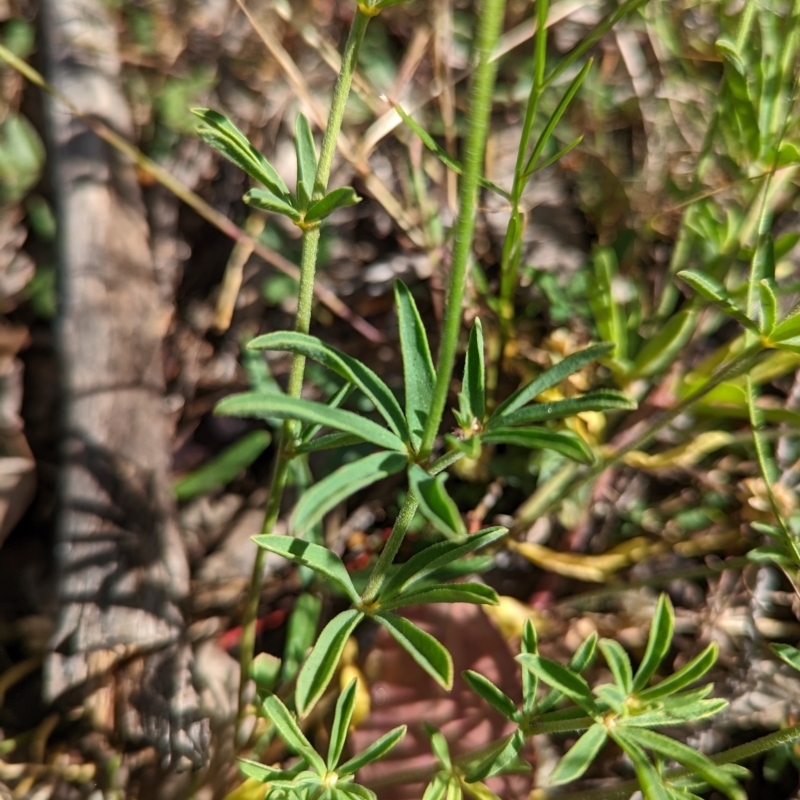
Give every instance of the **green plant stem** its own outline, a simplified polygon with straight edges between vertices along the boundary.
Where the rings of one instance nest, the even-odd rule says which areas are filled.
[[[358,55],[369,21],[371,17],[364,13],[359,8],[354,19],[345,48],[337,81],[335,86],[329,118],[323,138],[314,185],[315,198],[325,194],[336,149],[336,145],[341,127],[350,90],[357,63]]]
[[[349,34],[334,92],[331,110],[324,136],[314,186],[315,195],[323,196],[326,190],[334,155],[360,47],[370,18],[358,10]],[[256,634],[256,620],[261,588],[261,576],[266,559],[266,551],[259,548],[255,556],[242,624],[242,637],[240,647],[240,680],[236,738],[238,742],[243,718],[250,670],[253,659]],[[283,424],[262,527],[262,534],[271,534],[279,517],[281,504],[288,477],[290,461],[294,456],[294,443],[297,425],[295,421],[288,420]],[[315,285],[315,272],[320,240],[320,227],[304,230],[300,270],[300,283],[298,293],[298,307],[294,331],[307,334],[310,330],[311,314]],[[305,357],[296,353],[292,359],[287,391],[289,396],[297,398],[301,396],[304,375]]]
[[[455,228],[455,240],[452,266],[437,364],[437,378],[420,448],[421,461],[429,458],[440,425],[450,387],[450,383],[455,360],[462,317],[462,306],[472,247],[479,182],[482,172],[486,139],[488,131],[496,69],[496,63],[491,62],[491,56],[499,36],[505,8],[505,0],[483,0],[480,7],[476,45],[477,65],[470,93],[468,126],[459,196],[459,213]]]
[[[394,524],[392,531],[370,576],[362,598],[363,603],[372,603],[376,598],[387,573],[400,547],[418,506],[418,502],[409,488],[404,502]]]
[[[548,512],[558,503],[578,488],[593,480],[608,468],[616,464],[631,452],[642,448],[660,431],[672,423],[676,418],[690,410],[692,406],[724,382],[750,369],[765,351],[764,345],[759,341],[751,344],[729,362],[718,369],[708,381],[670,409],[661,414],[638,436],[619,448],[588,470],[580,470],[575,464],[568,464],[532,495],[521,507],[510,531],[512,535],[518,535],[540,516]]]

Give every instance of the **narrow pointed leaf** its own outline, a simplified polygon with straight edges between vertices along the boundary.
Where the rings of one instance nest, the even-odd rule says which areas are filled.
[[[219,455],[203,466],[185,476],[174,484],[173,489],[177,500],[186,500],[211,491],[229,483],[248,467],[265,451],[272,439],[270,432],[263,430],[256,430],[246,435],[228,447]]]
[[[569,153],[583,141],[585,135],[581,134],[565,146],[543,161],[539,162],[535,167],[532,174],[543,170],[555,163],[556,163]]]
[[[530,428],[501,427],[492,429],[481,435],[481,441],[487,443],[506,444],[519,446],[532,449],[543,449],[554,450],[579,463],[590,464],[594,463],[595,457],[593,451],[582,437],[571,431],[554,431],[546,428],[534,427]]]
[[[494,589],[483,584],[477,583],[455,583],[429,586],[425,586],[417,591],[410,591],[401,593],[389,601],[381,603],[380,607],[385,611],[407,606],[434,603],[464,603],[484,605],[498,605],[498,598]]]
[[[244,196],[244,202],[248,205],[255,208],[280,214],[288,217],[294,221],[300,219],[299,213],[288,201],[277,196],[270,191],[257,189],[251,189]]]
[[[402,725],[391,730],[382,736],[349,761],[339,767],[337,771],[340,775],[353,775],[368,764],[380,759],[385,755],[404,737],[408,726]]]
[[[519,717],[519,711],[513,700],[509,697],[484,676],[472,670],[462,671],[462,676],[471,689],[502,715],[511,721],[517,721]]]
[[[297,455],[306,454],[326,450],[352,446],[363,442],[363,438],[347,433],[332,433],[314,437],[295,447],[293,452]]]
[[[771,281],[767,279],[763,279],[759,281],[759,292],[761,312],[761,324],[762,334],[766,336],[770,336],[775,328],[778,312],[778,304],[773,290]]]
[[[800,650],[787,644],[775,643],[771,643],[770,648],[773,652],[777,656],[794,669],[800,671]]]
[[[422,800],[443,800],[446,796],[448,788],[448,778],[441,773],[437,773],[426,787],[423,795]]]
[[[448,744],[445,738],[438,728],[428,723],[423,723],[426,731],[430,739],[432,751],[440,763],[445,769],[450,770],[452,765]]]
[[[684,270],[676,274],[686,283],[705,299],[736,320],[746,328],[755,333],[759,333],[758,325],[736,306],[726,289],[714,277],[692,270]]]
[[[316,639],[322,608],[322,602],[320,598],[308,592],[303,592],[297,599],[288,619],[281,674],[282,681],[286,682],[295,677],[307,652]]]
[[[592,65],[592,60],[590,59],[572,81],[542,131],[526,164],[524,172],[526,177],[535,171],[537,161],[554,130],[567,108],[582,84]]]
[[[310,206],[304,216],[305,222],[315,222],[323,220],[337,210],[355,205],[362,201],[361,199],[351,187],[342,187],[334,190],[315,203]]]
[[[290,560],[299,565],[308,567],[340,585],[353,602],[358,602],[360,598],[354,587],[348,571],[341,559],[325,547],[287,535],[267,534],[253,537],[253,541],[260,547]]]
[[[528,670],[521,670],[523,701],[523,709],[526,715],[530,715],[536,705],[538,685],[538,677],[533,673]],[[524,624],[520,644],[521,654],[538,655],[538,638],[535,627],[530,619],[527,619]]]
[[[316,361],[355,386],[367,396],[397,436],[404,440],[408,440],[408,431],[404,415],[394,395],[387,385],[370,369],[362,363],[346,354],[327,345],[317,338],[309,335],[293,332],[277,332],[256,337],[247,346],[249,350],[261,350],[284,351],[302,355]]]
[[[407,465],[407,457],[397,452],[378,452],[365,457],[341,467],[303,493],[290,519],[291,528],[300,535],[306,532],[329,511],[341,502],[361,489],[386,477],[399,472]]]
[[[571,782],[581,777],[595,759],[607,740],[607,733],[603,725],[595,724],[590,727],[575,743],[563,757],[550,777],[550,782],[555,785]]]
[[[317,169],[317,155],[312,131],[308,119],[302,114],[298,114],[296,121],[295,136],[295,146],[297,158],[297,194],[303,208],[307,208],[314,186],[314,182]]]
[[[223,115],[210,109],[196,108],[191,111],[204,122],[198,129],[198,133],[203,140],[221,153],[257,181],[264,185],[274,194],[285,199],[289,197],[289,191],[278,174],[265,157],[254,148],[243,133]]]
[[[553,421],[576,415],[588,411],[623,410],[633,410],[637,408],[637,403],[621,392],[610,390],[598,390],[581,396],[557,401],[532,404],[505,415],[498,419],[493,418],[492,423],[489,427],[490,431],[500,426],[507,427],[544,421]]]
[[[675,361],[676,357],[687,344],[696,330],[698,314],[696,310],[690,308],[682,310],[671,316],[654,336],[643,343],[634,360],[631,374],[631,378],[648,377],[659,374]]]
[[[286,707],[274,694],[264,700],[262,707],[264,714],[272,723],[288,746],[305,760],[309,766],[319,773],[324,774],[325,770],[325,763],[305,736],[292,715]]]
[[[679,691],[697,681],[710,670],[717,658],[718,648],[717,643],[711,643],[701,653],[665,680],[646,690],[639,693],[639,698],[644,702],[656,700]]]
[[[775,341],[783,341],[791,339],[800,335],[800,310],[795,307],[786,318],[776,325],[771,337]]]
[[[400,105],[392,103],[393,107],[404,122],[420,139],[425,146],[432,152],[451,170],[459,175],[463,175],[463,169],[461,164],[447,153],[424,128],[409,115],[405,111]],[[510,194],[500,186],[482,177],[478,179],[481,186],[495,192],[510,201]]]
[[[639,744],[651,750],[668,759],[676,761],[700,777],[710,785],[728,796],[732,800],[746,800],[746,796],[738,782],[707,757],[695,750],[682,743],[656,732],[645,729],[636,729],[635,738]],[[630,736],[635,736],[631,731]]]
[[[409,483],[419,503],[421,513],[442,533],[449,538],[466,537],[466,527],[456,505],[444,487],[446,474],[431,476],[416,464],[412,464],[408,470]]]
[[[668,652],[672,642],[674,622],[674,611],[668,595],[662,594],[659,598],[651,625],[646,650],[635,676],[632,687],[634,692],[639,692],[646,687],[650,679],[656,671]]]
[[[376,621],[385,627],[389,632],[424,670],[446,689],[451,689],[453,680],[453,668],[452,659],[448,651],[432,636],[419,628],[408,620],[390,612],[378,612],[375,616]]]
[[[247,777],[252,778],[263,783],[278,779],[285,774],[283,770],[274,768],[249,759],[241,758],[237,758],[237,764],[241,772]]]
[[[396,281],[394,286],[403,364],[405,392],[406,417],[411,436],[411,442],[415,448],[419,447],[432,400],[435,381],[435,373],[426,331],[411,293],[402,281]]]
[[[522,407],[546,390],[555,386],[570,375],[578,371],[588,364],[608,354],[614,345],[607,343],[601,343],[569,356],[543,373],[531,382],[517,390],[513,394],[497,407],[491,418],[492,422]]]
[[[649,761],[646,754],[639,744],[630,735],[628,730],[612,729],[609,733],[611,737],[629,757],[632,761],[641,790],[645,800],[671,800],[670,795],[655,767]]]
[[[484,780],[494,775],[501,774],[504,769],[515,761],[522,763],[518,753],[526,741],[522,730],[518,730],[493,745],[488,754],[481,758],[475,763],[468,763],[465,768],[465,778],[471,783]]]
[[[598,635],[594,632],[584,640],[573,655],[568,664],[570,670],[576,673],[580,673],[594,662],[597,647]],[[536,710],[538,714],[543,714],[553,709],[563,697],[563,693],[557,689],[553,689],[546,694],[536,706]]]
[[[621,645],[614,640],[602,639],[599,642],[599,646],[610,669],[617,685],[627,696],[632,691],[633,681],[633,674],[629,656]]]
[[[462,385],[462,391],[471,415],[481,423],[484,419],[486,407],[485,402],[485,382],[484,339],[480,320],[476,318],[471,332],[466,356],[464,373]]]
[[[627,320],[623,305],[614,298],[614,282],[619,272],[617,256],[614,250],[608,247],[596,247],[592,252],[593,269],[596,285],[589,296],[589,304],[601,339],[613,343],[611,356],[618,361],[623,362],[628,357],[628,339]]]
[[[337,702],[333,723],[331,727],[327,764],[328,770],[335,770],[342,754],[351,721],[355,708],[358,681],[355,677],[340,695]]]
[[[524,668],[534,672],[539,678],[571,699],[587,713],[593,715],[599,712],[594,702],[588,683],[578,674],[556,662],[539,656],[520,654],[517,658]]]
[[[390,599],[408,587],[423,580],[444,567],[471,553],[475,552],[503,538],[508,532],[507,528],[497,526],[484,529],[462,541],[448,541],[435,544],[414,555],[398,569],[396,573],[386,582],[380,594],[380,598],[382,602]]]
[[[389,450],[405,451],[405,445],[397,435],[372,421],[352,412],[330,407],[325,404],[275,393],[253,392],[232,395],[219,402],[214,410],[217,415],[251,417],[260,418],[272,416],[280,419],[288,419],[317,424],[355,435],[364,440]]]
[[[301,668],[297,681],[295,700],[298,712],[304,716],[315,704],[327,687],[339,662],[343,650],[347,640],[364,616],[362,612],[351,609],[339,614],[329,622],[320,635],[312,651]]]

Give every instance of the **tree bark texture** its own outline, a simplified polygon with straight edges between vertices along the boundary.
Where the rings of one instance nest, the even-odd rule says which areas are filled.
[[[168,424],[163,405],[162,341],[172,310],[159,294],[144,207],[133,166],[53,100],[48,106],[52,174],[57,197],[59,234],[59,308],[57,328],[61,379],[63,456],[57,548],[59,615],[45,670],[45,694],[50,701],[68,694],[106,698],[94,707],[95,723],[137,742],[153,744],[173,767],[200,766],[206,759],[209,723],[200,716],[192,673],[193,655],[183,638],[184,622],[181,606],[189,591],[188,564],[175,521],[174,503],[169,486]],[[132,134],[131,114],[121,89],[116,32],[101,0],[43,0],[42,8],[50,81],[77,105],[129,139]]]

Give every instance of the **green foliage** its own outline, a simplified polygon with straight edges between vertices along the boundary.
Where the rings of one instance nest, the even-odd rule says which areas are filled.
[[[423,319],[410,289],[398,280],[394,290],[403,378],[402,399],[367,365],[308,334],[311,294],[301,298],[296,330],[258,336],[248,348],[291,353],[292,369],[288,393],[267,381],[217,404],[217,413],[284,422],[264,533],[253,538],[262,552],[278,554],[304,570],[304,590],[290,619],[290,635],[279,676],[276,660],[258,659],[248,671],[264,700],[262,712],[299,761],[283,771],[242,759],[242,772],[268,785],[266,797],[329,798],[374,797],[352,779],[359,768],[387,753],[404,734],[398,727],[343,765],[339,764],[356,705],[357,685],[351,682],[337,699],[325,760],[310,743],[291,711],[275,694],[295,678],[294,707],[302,722],[328,691],[350,636],[366,618],[383,627],[442,688],[453,687],[453,661],[442,643],[397,611],[411,605],[434,603],[497,604],[496,591],[479,581],[455,581],[486,565],[509,531],[495,526],[469,535],[461,510],[447,489],[447,471],[463,457],[486,462],[498,446],[558,454],[576,463],[544,484],[534,506],[543,514],[623,457],[705,397],[735,397],[753,426],[755,451],[776,521],[752,525],[771,541],[749,554],[752,560],[773,562],[795,577],[800,569],[800,544],[779,510],[773,490],[777,472],[758,399],[754,364],[763,350],[783,350],[782,358],[800,354],[800,311],[781,308],[788,289],[776,264],[799,240],[792,234],[773,240],[770,229],[775,197],[769,187],[777,169],[800,164],[800,152],[793,142],[794,61],[800,39],[797,27],[780,34],[771,11],[746,4],[739,33],[716,41],[723,74],[718,113],[707,139],[718,133],[725,143],[724,164],[737,178],[750,207],[717,206],[713,195],[689,202],[670,272],[689,289],[678,309],[679,286],[668,281],[657,314],[648,319],[646,295],[628,272],[634,252],[622,235],[608,247],[595,247],[586,276],[588,304],[600,342],[568,355],[505,397],[497,397],[504,348],[514,337],[515,294],[521,271],[527,212],[521,201],[530,178],[574,149],[583,138],[569,129],[571,111],[597,80],[585,55],[616,22],[643,7],[646,0],[627,0],[616,7],[548,71],[548,1],[537,1],[533,65],[512,187],[507,190],[481,175],[495,70],[492,54],[501,28],[504,0],[483,0],[479,7],[473,83],[465,119],[468,132],[460,161],[445,149],[426,127],[395,105],[403,122],[442,163],[459,177],[460,201],[439,351],[434,358]],[[675,671],[665,665],[673,640],[674,612],[666,594],[658,600],[645,651],[637,666],[620,642],[589,635],[566,665],[539,654],[536,630],[528,621],[521,636],[522,701],[519,705],[484,676],[468,670],[463,677],[475,693],[508,721],[513,731],[474,754],[454,759],[440,730],[428,729],[437,764],[422,800],[495,797],[483,783],[487,777],[527,768],[521,756],[526,740],[541,733],[578,732],[550,778],[554,786],[577,781],[608,746],[627,754],[646,800],[690,798],[709,788],[739,800],[744,770],[715,761],[657,730],[711,717],[726,706],[707,685],[694,688],[717,661],[713,643]],[[360,0],[335,92],[330,126],[318,151],[308,119],[298,114],[295,131],[297,177],[294,192],[227,117],[199,108],[200,136],[259,183],[244,196],[249,205],[286,216],[303,231],[303,287],[312,284],[321,222],[338,209],[360,202],[352,187],[326,190],[333,152],[353,70],[369,19],[400,0]],[[701,324],[713,330],[728,318],[745,331],[697,370],[701,388],[684,393],[682,402],[649,425],[644,435],[609,454],[600,437],[581,436],[582,423],[563,424],[579,414],[625,412],[662,380]],[[362,592],[340,557],[319,542],[319,524],[327,512],[378,480],[406,474],[409,492]],[[456,361],[479,187],[499,194],[511,207],[500,263],[499,288],[469,332],[453,431],[442,430],[453,367]],[[289,520],[294,537],[273,534],[290,460],[318,451],[356,445],[363,451],[301,492]],[[314,360],[344,383],[323,403],[300,397],[305,359]],[[396,564],[403,540],[417,512],[440,540]],[[619,388],[590,388],[575,396],[572,378],[598,361]],[[322,605],[312,592],[321,584],[335,589],[348,603],[318,631]],[[254,449],[207,468],[204,486],[214,487],[241,469]],[[594,686],[590,667],[602,655],[613,682]],[[775,644],[775,655],[800,669],[798,650]],[[689,261],[683,241],[697,246],[702,256]],[[572,305],[562,300],[561,319],[568,320]],[[485,275],[476,283],[484,293],[492,286]],[[666,761],[680,764],[680,771],[664,769]],[[771,376],[777,368],[775,360],[763,368]],[[747,38],[757,29],[758,48]]]

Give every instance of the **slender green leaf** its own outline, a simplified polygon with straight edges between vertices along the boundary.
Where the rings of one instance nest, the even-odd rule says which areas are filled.
[[[597,647],[598,637],[596,631],[584,640],[572,656],[568,664],[569,669],[576,673],[580,673],[594,662]],[[536,710],[539,715],[549,712],[563,698],[563,694],[557,689],[551,689],[536,705]]]
[[[650,679],[656,671],[668,652],[672,642],[674,622],[674,610],[667,594],[662,594],[659,598],[651,625],[646,650],[635,676],[633,683],[633,692],[639,692],[646,687]]]
[[[490,422],[513,412],[525,405],[543,392],[555,386],[572,374],[578,371],[588,364],[608,354],[614,345],[607,343],[601,343],[569,356],[543,373],[531,382],[520,388],[496,408],[491,417]]]
[[[719,790],[733,800],[746,800],[746,796],[740,785],[725,771],[704,755],[682,743],[656,732],[645,729],[636,729],[634,734],[632,730],[627,734],[632,737],[641,745],[669,759],[676,761],[699,776],[711,786]]]
[[[633,674],[629,656],[621,645],[616,641],[602,638],[599,642],[599,647],[611,671],[617,686],[624,692],[626,696],[631,693],[633,685]]]
[[[350,724],[355,708],[358,684],[358,680],[353,678],[338,699],[331,728],[327,764],[328,770],[334,771],[341,757],[349,729]]]
[[[411,464],[408,471],[409,483],[419,503],[421,513],[441,532],[446,536],[452,538],[457,537],[462,538],[466,536],[466,527],[456,505],[443,486],[447,476],[443,473],[436,476],[430,476],[426,471],[416,464]]]
[[[241,758],[237,758],[237,764],[241,772],[246,776],[254,779],[263,783],[269,782],[284,775],[284,771],[279,769],[274,768],[249,759]]]
[[[582,133],[565,146],[544,160],[538,163],[533,172],[540,172],[560,160],[578,146],[584,140],[584,136]]]
[[[550,777],[550,782],[555,785],[566,783],[576,780],[582,776],[594,760],[606,742],[608,737],[604,726],[600,724],[590,726],[562,758]]]
[[[766,336],[770,336],[775,328],[778,312],[778,306],[776,297],[774,293],[771,280],[766,279],[759,280],[759,294],[760,302],[762,334]]]
[[[351,187],[342,187],[334,190],[315,203],[310,206],[304,216],[305,222],[315,222],[320,221],[326,218],[337,210],[355,205],[362,201],[361,199]]]
[[[630,731],[623,728],[617,727],[608,731],[610,736],[631,759],[645,800],[671,800],[670,795],[660,776],[648,759],[643,749],[630,735]]]
[[[253,392],[231,395],[218,403],[214,412],[219,415],[262,418],[270,416],[318,424],[358,436],[362,439],[389,450],[405,451],[405,445],[397,435],[360,415],[341,409],[333,408],[321,403],[279,394]]]
[[[312,131],[308,119],[302,114],[298,114],[296,119],[295,140],[295,145],[297,160],[297,194],[302,209],[307,209],[313,189],[317,166],[317,155]]]
[[[400,472],[407,464],[407,457],[397,452],[378,452],[365,457],[341,467],[303,493],[290,519],[291,528],[300,536],[312,527],[329,511],[345,499],[361,489],[386,477]]]
[[[610,390],[598,390],[578,397],[550,402],[538,403],[527,406],[498,418],[493,417],[492,422],[488,427],[490,431],[500,426],[506,427],[543,421],[554,421],[589,411],[617,410],[618,409],[633,410],[637,408],[637,403],[621,392]]]
[[[288,620],[281,675],[282,682],[286,682],[294,678],[308,650],[315,641],[322,609],[322,602],[320,598],[308,592],[303,592],[297,599]]]
[[[452,171],[459,175],[463,174],[462,164],[449,155],[422,126],[418,123],[398,104],[392,103],[393,107],[404,122],[420,139],[425,146],[432,152]],[[478,179],[481,186],[495,192],[510,201],[510,194],[498,185],[482,177]]]
[[[255,189],[251,189],[245,194],[243,199],[246,204],[252,207],[286,216],[295,221],[300,220],[300,214],[288,201],[278,196],[267,190]]]
[[[451,541],[441,542],[428,547],[413,556],[399,568],[385,584],[380,595],[381,603],[391,599],[408,587],[425,579],[464,556],[477,551],[503,538],[508,532],[507,528],[497,526],[484,529],[462,541]]]
[[[782,342],[791,339],[800,335],[800,310],[796,306],[788,316],[778,323],[772,333],[771,340],[778,342]]]
[[[349,637],[364,616],[362,612],[351,609],[336,615],[325,627],[299,673],[295,694],[295,702],[299,713],[304,716],[316,703],[327,687],[339,662],[342,652]]]
[[[698,314],[697,310],[690,308],[682,310],[671,316],[661,328],[649,339],[643,343],[634,360],[630,376],[631,378],[648,377],[659,374],[672,364],[678,355],[688,343],[696,329]]]
[[[498,605],[498,598],[494,589],[483,584],[475,583],[457,583],[426,586],[416,591],[402,592],[391,600],[380,604],[381,610],[393,610],[401,607],[434,603],[464,603],[484,605]]]
[[[677,273],[679,277],[701,296],[719,308],[725,313],[735,319],[746,328],[755,333],[759,333],[758,325],[736,306],[727,290],[714,278],[704,273],[692,270],[684,270]]]
[[[544,148],[561,118],[583,82],[593,63],[590,58],[570,84],[544,128],[537,141],[525,167],[524,173],[526,177],[532,174],[536,168],[536,163]]]
[[[282,663],[280,658],[268,653],[260,653],[254,657],[249,670],[250,677],[255,683],[257,692],[260,697],[264,697],[273,690],[278,679],[280,672]]]
[[[320,774],[324,774],[326,770],[325,763],[305,736],[290,712],[277,696],[271,695],[264,700],[262,707],[263,713],[275,726],[281,737],[292,750],[305,759],[309,766]]]
[[[199,126],[197,132],[204,141],[217,150],[257,181],[264,185],[275,195],[288,201],[290,193],[278,174],[264,156],[255,149],[241,131],[223,115],[210,109],[196,108],[191,111],[202,120],[203,124]]]
[[[791,252],[800,240],[800,233],[796,232],[781,235],[774,243],[774,256],[777,262],[779,261]]]
[[[339,767],[337,771],[340,775],[353,775],[368,764],[380,759],[385,755],[404,737],[408,726],[402,725],[391,730],[371,744],[360,753]]]
[[[471,689],[502,715],[511,721],[519,721],[519,712],[513,700],[509,697],[484,676],[472,670],[462,671],[462,676]]]
[[[296,446],[293,451],[295,455],[307,454],[320,451],[345,447],[349,447],[363,442],[362,438],[348,433],[332,433],[314,437],[302,444]]]
[[[538,677],[533,673],[528,670],[521,670],[523,701],[523,709],[526,717],[531,714],[536,703],[536,698],[538,687]],[[526,619],[523,627],[520,644],[521,654],[538,655],[538,638],[535,627],[530,619]]]
[[[441,685],[448,690],[452,688],[453,676],[453,668],[452,659],[448,651],[432,636],[418,627],[408,620],[392,613],[379,611],[375,616],[376,621],[385,627],[388,631],[406,650],[419,665]]]
[[[373,792],[365,787],[354,783],[348,783],[336,787],[341,794],[341,800],[378,800],[377,795]]]
[[[589,304],[601,339],[614,343],[611,356],[618,361],[623,361],[627,358],[628,342],[627,325],[623,305],[614,298],[613,283],[618,273],[617,257],[613,249],[607,247],[599,248],[593,250],[593,265],[596,287],[589,297]]]
[[[352,384],[346,383],[341,386],[323,403],[330,408],[340,408],[355,388]],[[302,426],[298,438],[299,445],[294,446],[297,453],[297,447],[308,442],[319,434],[323,426],[317,423],[308,423]]]
[[[794,669],[800,671],[800,650],[787,644],[777,643],[770,643],[770,648],[773,653]]]
[[[444,736],[438,728],[428,722],[423,722],[423,726],[430,739],[431,748],[435,756],[442,766],[447,770],[452,770],[452,763],[448,744]]]
[[[627,694],[620,686],[613,684],[604,684],[594,688],[594,694],[599,700],[609,708],[618,714],[622,714],[624,710],[624,706]]]
[[[474,418],[482,422],[486,413],[485,396],[485,374],[484,351],[484,339],[480,320],[476,317],[471,332],[465,362],[465,366],[462,384],[462,393],[465,399],[467,407]]]
[[[711,643],[697,656],[677,671],[663,681],[646,690],[639,692],[639,699],[644,702],[648,702],[656,700],[679,691],[698,680],[710,670],[717,658],[718,648],[717,643]]]
[[[435,775],[427,786],[423,795],[422,800],[445,800],[448,789],[449,778],[440,772]]]
[[[395,281],[395,297],[403,362],[405,393],[406,417],[411,436],[411,442],[415,448],[419,447],[432,399],[435,382],[435,372],[426,332],[415,302],[408,288],[400,281]]]
[[[588,714],[596,715],[598,710],[587,682],[578,674],[558,663],[540,656],[521,654],[515,658],[525,668],[537,675],[539,679],[544,681],[571,699]]]
[[[248,350],[263,350],[284,351],[302,355],[316,361],[355,386],[367,396],[397,436],[405,441],[408,440],[408,431],[404,415],[394,395],[387,385],[368,367],[348,355],[329,346],[317,338],[306,334],[291,332],[276,332],[257,337],[247,344]]]
[[[596,460],[593,451],[583,438],[574,432],[565,430],[555,431],[540,427],[522,428],[511,427],[507,428],[501,427],[492,429],[481,435],[481,441],[488,443],[499,443],[519,446],[532,449],[546,449],[558,452],[573,460],[586,464],[592,464]]]
[[[529,766],[519,758],[519,753],[526,740],[522,731],[518,729],[513,733],[493,744],[489,749],[488,753],[482,752],[480,758],[473,762],[469,762],[464,766],[465,778],[471,783],[483,780],[494,775],[500,774],[508,767],[513,765],[515,761],[523,766]]]
[[[358,602],[360,598],[354,587],[348,571],[341,559],[325,547],[290,536],[274,534],[253,536],[253,541],[260,547],[290,560],[299,565],[308,567],[339,584],[353,602]]]
[[[256,429],[228,447],[219,455],[198,469],[185,476],[174,484],[173,489],[177,500],[186,500],[209,492],[230,482],[255,461],[269,445],[272,437],[268,431]]]

